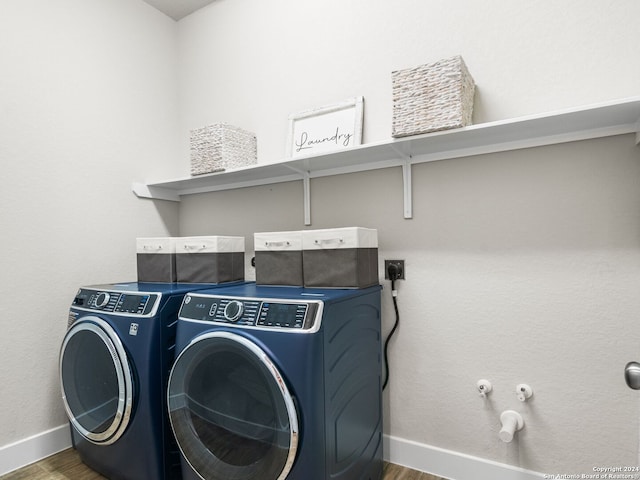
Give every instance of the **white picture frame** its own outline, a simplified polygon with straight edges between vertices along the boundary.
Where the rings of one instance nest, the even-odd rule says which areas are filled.
[[[287,144],[287,158],[293,158],[301,157],[349,148],[361,144],[362,138],[364,103],[364,98],[359,96],[334,104],[289,115],[289,130]]]

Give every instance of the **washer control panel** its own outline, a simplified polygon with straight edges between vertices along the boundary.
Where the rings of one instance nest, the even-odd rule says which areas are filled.
[[[319,323],[319,313],[321,302],[317,301],[300,302],[278,299],[257,299],[220,297],[208,295],[188,294],[184,299],[178,318],[185,320],[191,320],[221,324],[268,329],[283,329],[289,331],[302,331],[317,330]]]
[[[73,307],[91,311],[99,311],[132,316],[148,316],[153,310],[156,303],[158,302],[160,295],[151,293],[135,293],[97,290],[84,288],[81,288],[76,295],[72,303]]]

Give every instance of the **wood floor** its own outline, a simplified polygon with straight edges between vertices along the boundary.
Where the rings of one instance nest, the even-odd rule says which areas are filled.
[[[81,462],[78,455],[75,450],[69,449],[31,465],[5,475],[0,476],[0,480],[99,480],[105,478],[87,467]],[[383,480],[446,480],[439,477],[391,464],[386,463],[384,471]]]

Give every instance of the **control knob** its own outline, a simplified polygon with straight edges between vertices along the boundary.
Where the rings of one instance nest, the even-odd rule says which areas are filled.
[[[110,294],[105,292],[100,292],[96,298],[95,303],[96,308],[102,308],[106,306],[109,302],[110,298]]]
[[[244,307],[242,302],[237,300],[232,300],[227,303],[224,309],[224,316],[228,321],[233,322],[238,321],[241,317],[243,313]]]

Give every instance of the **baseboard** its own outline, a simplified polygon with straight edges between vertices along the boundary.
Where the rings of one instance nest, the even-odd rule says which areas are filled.
[[[540,473],[452,451],[391,436],[385,435],[384,440],[384,457],[386,461],[453,480],[474,480],[481,479],[504,480],[538,480],[546,477]]]
[[[69,425],[65,425],[49,430],[17,442],[0,447],[0,476],[7,473],[40,460],[63,450],[67,448],[71,447],[71,441]]]
[[[537,480],[544,478],[543,474],[500,463],[391,436],[384,435],[384,459],[393,463],[454,480],[476,480],[480,478],[490,478],[494,480]],[[0,476],[71,447],[69,425],[64,425],[8,445],[0,447]]]

